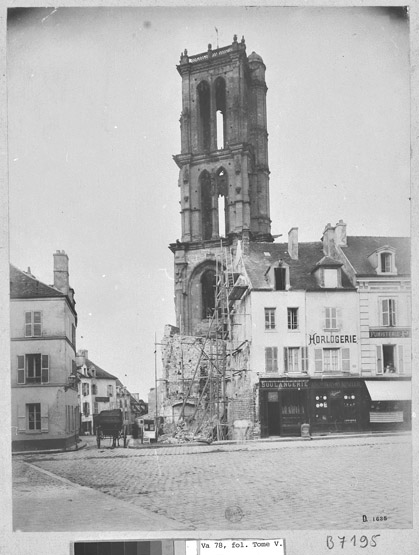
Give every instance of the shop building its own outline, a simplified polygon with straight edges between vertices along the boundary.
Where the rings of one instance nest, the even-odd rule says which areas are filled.
[[[412,373],[411,312],[410,239],[402,237],[346,237],[346,226],[341,220],[334,228],[330,226],[328,232],[336,252],[337,257],[341,260],[358,292],[359,300],[359,318],[360,340],[359,350],[361,374],[367,389],[370,401],[368,419],[368,425],[373,429],[411,428],[411,377]]]

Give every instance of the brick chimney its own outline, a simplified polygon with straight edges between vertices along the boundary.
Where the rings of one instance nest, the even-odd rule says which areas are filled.
[[[64,251],[57,250],[54,254],[54,286],[67,296],[69,293],[69,270],[68,257]]]
[[[346,247],[347,245],[346,224],[346,222],[345,224],[341,218],[337,224],[336,223],[335,230],[335,237],[336,245],[340,246],[341,247]]]
[[[288,235],[288,253],[292,260],[298,260],[298,227],[293,227],[289,230]]]

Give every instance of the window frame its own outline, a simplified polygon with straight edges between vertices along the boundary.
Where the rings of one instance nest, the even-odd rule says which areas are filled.
[[[264,313],[265,331],[275,331],[276,329],[276,307],[265,307],[264,309]]]
[[[25,311],[25,337],[42,337],[42,323],[43,325],[42,311]],[[36,333],[37,329],[40,332]],[[38,319],[40,321],[35,321]]]
[[[340,321],[341,323],[341,309],[337,307],[332,307],[324,307],[324,330],[332,331],[339,330],[341,326]],[[328,324],[329,321],[329,326]]]
[[[398,318],[397,317],[397,299],[394,297],[385,297],[387,298],[380,297],[380,322],[381,326],[386,327],[396,327]],[[388,302],[388,308],[386,311],[383,304]],[[387,314],[387,323],[385,322]]]
[[[287,307],[287,327],[288,331],[298,331],[299,329],[299,307]],[[295,323],[294,321],[295,318]]]
[[[339,269],[337,268],[323,268],[323,287],[329,289],[337,289],[339,286]],[[333,284],[330,283],[331,279],[332,276],[333,278]]]
[[[26,403],[26,431],[30,433],[40,433],[42,430],[42,422],[41,403]],[[39,407],[39,411],[37,413],[33,414],[35,427],[31,428],[31,407]],[[38,414],[38,420],[36,419]]]
[[[350,374],[351,355],[351,351],[349,347],[326,347],[322,348],[314,349],[315,359],[315,373],[329,376],[333,375]],[[336,352],[336,358],[326,361],[326,355],[332,357]],[[330,367],[326,368],[326,365],[330,363]]]

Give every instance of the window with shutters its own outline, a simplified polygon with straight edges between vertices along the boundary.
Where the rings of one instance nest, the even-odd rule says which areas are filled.
[[[323,349],[323,372],[329,374],[335,373],[339,372],[339,349]]]
[[[266,347],[265,350],[265,372],[268,373],[278,373],[278,348],[276,347]]]
[[[89,395],[89,384],[87,383],[83,383],[82,386],[82,395],[85,396]]]
[[[274,308],[266,308],[264,309],[265,313],[265,330],[273,330],[276,328],[276,324],[275,315],[276,309]]]
[[[90,406],[89,402],[84,402],[83,405],[83,414],[86,418],[87,417],[90,415]]]
[[[96,384],[92,384],[92,395],[96,395],[97,393],[97,386]]]
[[[288,330],[298,330],[299,326],[298,317],[298,308],[292,307],[288,307],[287,310],[287,320]]]
[[[324,349],[315,349],[315,372],[319,373],[328,374],[328,375],[333,374],[350,373],[350,348],[326,348]]]
[[[27,311],[25,314],[25,337],[38,337],[42,336],[42,315],[40,311]]]
[[[392,298],[386,299],[381,299],[381,322],[382,326],[388,326],[386,327],[396,326],[396,299]]]
[[[300,372],[308,373],[308,347],[284,347],[284,373],[302,373]]]
[[[24,384],[49,383],[49,355],[31,354],[25,356],[18,356],[18,367],[17,369],[18,377],[17,384]]]
[[[284,347],[284,371],[287,373],[298,373],[301,371],[300,358],[300,348],[292,347]]]
[[[74,347],[75,350],[76,348],[76,328],[74,324],[71,325],[72,335],[72,343]]]
[[[107,393],[109,397],[112,397],[113,395],[113,384],[112,386],[111,384],[107,386]]]
[[[325,307],[324,312],[324,330],[336,330],[340,328],[341,311],[335,307]]]
[[[41,431],[41,403],[31,403],[26,405],[27,409],[27,429],[30,431]]]
[[[403,345],[376,345],[377,357],[377,374],[403,374],[404,370]]]
[[[98,402],[94,402],[94,414],[98,414],[99,410],[98,412]]]

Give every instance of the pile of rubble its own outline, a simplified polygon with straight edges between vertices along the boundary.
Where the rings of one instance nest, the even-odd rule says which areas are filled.
[[[213,424],[210,422],[200,427],[199,430],[195,430],[193,426],[188,426],[184,420],[175,425],[174,430],[171,434],[165,434],[160,437],[160,443],[164,443],[179,444],[191,442],[204,442],[208,444],[211,444],[213,440]]]

